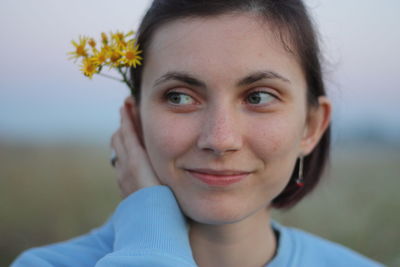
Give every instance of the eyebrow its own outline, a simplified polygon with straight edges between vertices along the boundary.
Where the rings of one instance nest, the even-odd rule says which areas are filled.
[[[271,71],[259,71],[254,73],[253,73],[238,81],[237,85],[240,87],[241,86],[249,85],[258,81],[265,79],[277,79],[283,81],[287,83],[290,83],[290,80],[279,74],[275,72]]]
[[[154,82],[154,87],[160,84],[171,80],[180,81],[192,86],[203,88],[207,88],[206,84],[189,73],[187,72],[174,71],[170,71],[163,75]],[[287,83],[290,83],[290,80],[279,74],[275,72],[271,71],[258,71],[251,74],[241,79],[237,82],[237,86],[240,87],[248,85],[264,79],[278,79]]]
[[[155,81],[154,87],[162,83],[172,80],[180,81],[192,86],[204,88],[206,88],[206,84],[193,76],[189,73],[185,72],[181,72],[171,71],[173,72],[168,72],[159,78]]]

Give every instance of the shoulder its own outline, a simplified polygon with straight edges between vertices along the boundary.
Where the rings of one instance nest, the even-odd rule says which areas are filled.
[[[105,255],[111,252],[113,243],[113,228],[109,220],[107,223],[100,227],[95,229],[84,235],[68,240],[40,247],[36,247],[25,251],[18,256],[11,265],[11,267],[34,266],[89,266],[93,266],[101,258]]]
[[[372,266],[384,266],[344,246],[317,236],[299,229],[284,226],[274,223],[273,226],[280,232],[280,240],[279,249],[286,249],[290,250],[292,259],[302,266]]]

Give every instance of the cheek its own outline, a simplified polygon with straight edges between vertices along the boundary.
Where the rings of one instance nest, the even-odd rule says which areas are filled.
[[[257,123],[258,127],[254,127],[256,124],[252,123],[253,127],[248,127],[246,128],[251,129],[247,134],[250,145],[253,151],[258,154],[260,158],[272,160],[276,158],[279,158],[292,153],[297,153],[301,139],[302,127],[299,121],[286,116],[285,117],[275,116],[276,117],[267,118],[261,122]]]
[[[268,196],[268,201],[272,201],[277,195],[279,195],[288,183],[294,168],[296,160],[299,154],[301,126],[298,121],[285,117],[285,119],[278,117],[265,119],[259,127],[252,127],[253,130],[249,133],[251,137],[247,138],[251,150],[254,156],[262,162],[260,166],[260,179],[256,181],[260,192],[259,196]]]
[[[161,180],[163,182],[169,185],[174,169],[174,164],[179,157],[187,152],[195,144],[196,136],[198,132],[198,126],[195,120],[192,119],[179,117],[179,115],[173,114],[159,113],[155,112],[153,113],[146,114],[146,118],[143,122],[142,126],[145,146],[151,163],[157,175]]]

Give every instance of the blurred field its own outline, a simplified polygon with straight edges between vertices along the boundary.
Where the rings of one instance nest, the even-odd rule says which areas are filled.
[[[22,145],[0,144],[0,266],[7,266],[24,249],[67,239],[82,234],[103,223],[112,212],[119,201],[119,194],[113,176],[113,172],[108,163],[108,146],[100,147],[85,145],[70,144],[56,145]],[[325,180],[314,194],[309,197],[293,210],[286,212],[276,212],[273,216],[283,223],[301,228],[350,247],[372,258],[391,266],[400,266],[400,148],[385,146],[348,146],[339,148],[334,151],[331,167]]]

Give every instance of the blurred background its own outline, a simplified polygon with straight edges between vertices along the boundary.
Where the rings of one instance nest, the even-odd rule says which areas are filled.
[[[80,73],[78,66],[67,60],[67,52],[74,50],[70,42],[81,34],[96,37],[103,31],[129,30],[137,28],[139,21],[150,1],[136,0],[88,0],[84,1],[72,0],[1,0],[0,6],[0,266],[7,266],[21,251],[31,247],[64,240],[85,233],[94,227],[101,225],[112,212],[120,200],[112,169],[108,162],[110,137],[119,124],[118,109],[129,90],[123,84],[101,77],[89,80]],[[321,34],[322,45],[326,60],[326,80],[335,110],[333,122],[334,136],[332,160],[325,179],[318,190],[291,211],[273,213],[276,219],[287,225],[295,226],[345,245],[389,266],[400,266],[400,197],[398,191],[400,187],[400,33],[400,2],[395,0],[376,1],[372,0],[306,0]]]

